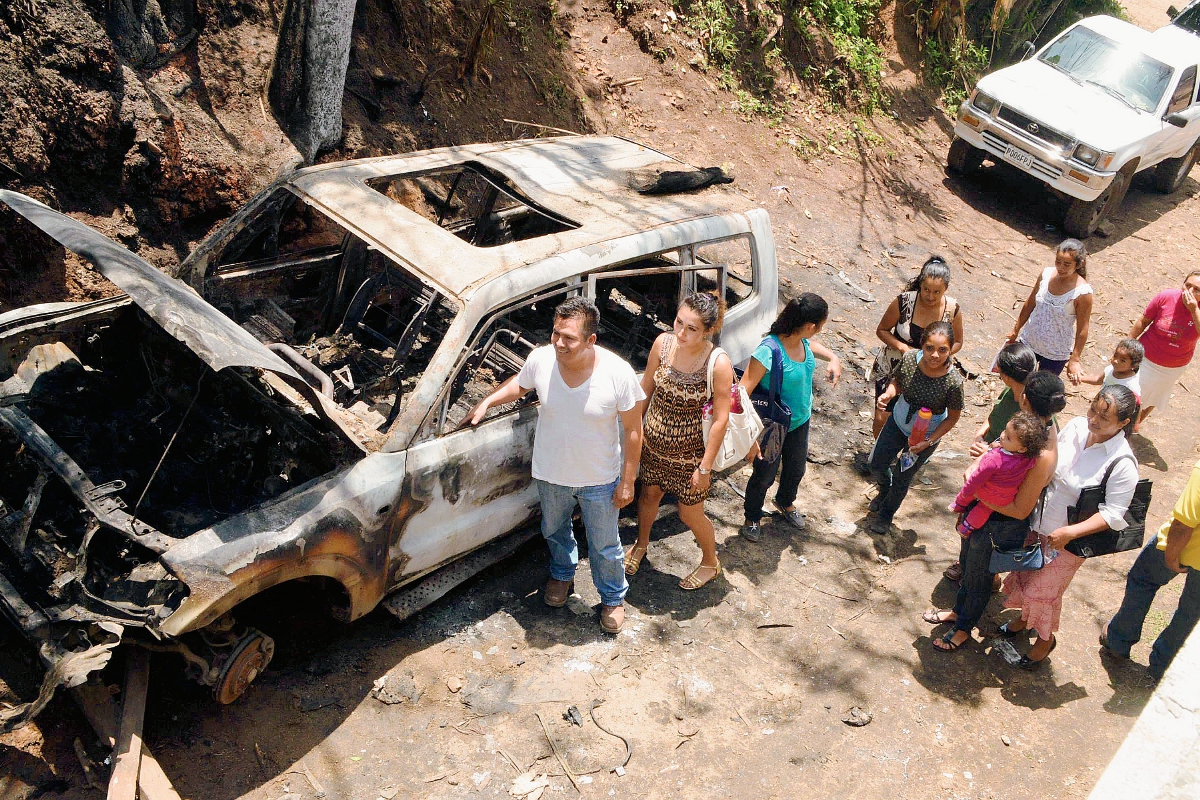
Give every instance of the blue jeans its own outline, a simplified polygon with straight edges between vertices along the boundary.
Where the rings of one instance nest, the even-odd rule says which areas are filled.
[[[1037,354],[1035,350],[1035,354],[1037,361],[1037,366],[1039,370],[1048,371],[1057,376],[1061,375],[1069,360],[1062,360],[1050,359]]]
[[[922,466],[935,452],[938,445],[934,444],[922,451],[908,470],[901,470],[897,457],[908,445],[908,436],[898,426],[893,417],[889,416],[872,449],[869,464],[870,471],[879,487],[881,501],[878,510],[878,518],[890,523],[906,496],[912,481]]]
[[[776,502],[780,508],[787,508],[795,502],[800,484],[806,472],[810,420],[786,434],[780,457],[771,463],[759,457],[754,461],[752,475],[746,486],[744,513],[746,522],[759,522],[763,515],[763,503],[782,461],[783,468],[776,496]]]
[[[958,617],[953,630],[971,632],[975,628],[989,604],[992,592],[993,576],[989,567],[994,544],[1003,549],[1011,549],[1022,546],[1029,531],[1028,518],[1019,520],[994,512],[985,524],[961,541],[959,561],[962,571],[954,611]]]
[[[569,487],[536,480],[542,515],[541,530],[550,550],[550,576],[557,580],[572,581],[579,561],[578,549],[572,526],[572,516],[577,503],[580,508],[588,542],[591,574],[603,604],[607,606],[621,605],[628,589],[624,568],[624,552],[618,534],[618,510],[613,503],[613,494],[620,480],[608,484],[583,487]]]
[[[1179,574],[1168,568],[1163,551],[1157,550],[1157,536],[1152,535],[1128,573],[1126,589],[1121,608],[1108,624],[1107,633],[1108,648],[1116,654],[1128,657],[1132,646],[1139,641],[1144,621],[1158,589],[1165,585]],[[1178,606],[1169,623],[1153,644],[1149,658],[1149,672],[1157,678],[1161,677],[1200,618],[1200,571],[1189,566]]]

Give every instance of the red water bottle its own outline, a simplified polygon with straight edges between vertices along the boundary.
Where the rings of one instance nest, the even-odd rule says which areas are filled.
[[[909,446],[910,448],[925,440],[929,434],[929,429],[933,414],[931,410],[923,407],[919,410],[916,418],[914,421],[912,431],[909,437]]]

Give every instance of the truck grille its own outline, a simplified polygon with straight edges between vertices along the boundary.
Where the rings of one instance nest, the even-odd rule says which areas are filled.
[[[1003,105],[997,115],[1001,119],[1018,129],[1025,135],[1048,144],[1065,150],[1074,143],[1074,139],[1034,120],[1021,113]]]
[[[1061,177],[1062,170],[1030,153],[1035,160],[1031,171],[1038,176],[1053,181]],[[1020,147],[1020,143],[1011,143],[989,131],[982,132],[983,141],[990,147],[1002,154],[1011,144]]]

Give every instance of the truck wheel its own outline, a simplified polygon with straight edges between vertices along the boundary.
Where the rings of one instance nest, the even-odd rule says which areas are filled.
[[[1155,188],[1160,192],[1166,194],[1172,193],[1179,189],[1189,174],[1196,161],[1198,148],[1195,144],[1186,154],[1181,157],[1163,160],[1155,169],[1154,180]]]
[[[1069,235],[1082,239],[1089,237],[1109,214],[1120,205],[1131,182],[1131,174],[1119,172],[1100,196],[1091,202],[1076,199],[1071,202],[1064,219],[1064,229]]]
[[[950,171],[962,175],[967,175],[977,170],[981,166],[985,156],[985,152],[962,139],[955,137],[950,146],[947,158],[947,166]]]

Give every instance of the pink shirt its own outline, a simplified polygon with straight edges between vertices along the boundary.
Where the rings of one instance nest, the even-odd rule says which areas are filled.
[[[1145,357],[1158,366],[1169,368],[1185,366],[1190,362],[1200,335],[1192,315],[1183,302],[1181,289],[1163,290],[1151,300],[1144,311],[1144,317],[1150,321],[1140,338],[1145,350]]]
[[[974,499],[984,500],[995,505],[1005,505],[1013,501],[1026,475],[1037,460],[1021,454],[1010,453],[1002,448],[997,447],[990,450],[981,457],[975,468],[968,476],[955,501],[956,506],[965,507]]]

